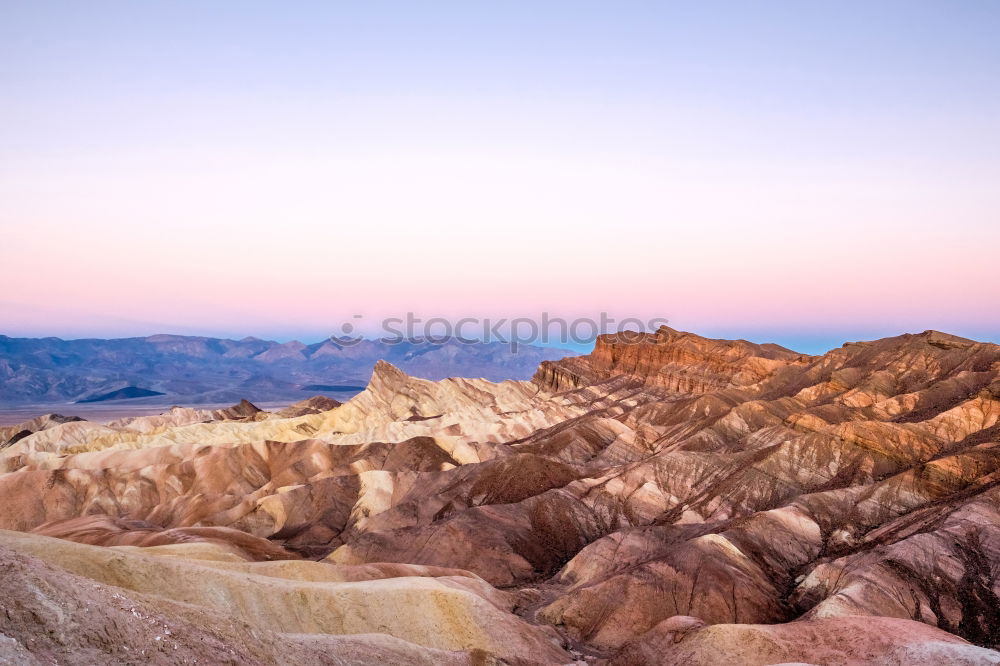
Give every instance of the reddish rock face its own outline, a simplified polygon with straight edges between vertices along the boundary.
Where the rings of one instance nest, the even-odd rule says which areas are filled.
[[[463,570],[513,594],[510,605],[526,627],[559,632],[562,658],[619,663],[862,663],[865,655],[890,663],[1000,663],[1000,543],[1000,347],[931,331],[845,346],[815,358],[772,345],[713,340],[664,328],[629,340],[600,338],[592,355],[541,364],[533,382],[424,381],[380,362],[367,390],[344,405],[308,404],[274,416],[244,408],[206,422],[182,415],[106,427],[72,422],[46,426],[0,451],[1,527],[107,546],[207,543],[245,561],[305,557],[345,567],[388,562],[415,577],[420,566]]]
[[[672,392],[687,395],[707,393],[732,388],[751,387],[789,367],[801,367],[814,359],[773,344],[760,345],[745,341],[712,340],[663,326],[654,334],[622,333],[599,336],[591,355],[543,362],[534,380],[550,390],[563,390],[580,387],[608,377],[625,375],[649,386],[663,387]]]

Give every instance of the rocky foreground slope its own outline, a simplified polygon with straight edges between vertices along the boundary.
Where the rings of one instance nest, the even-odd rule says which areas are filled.
[[[108,424],[43,418],[0,450],[0,549],[4,613],[0,613],[0,661],[57,663],[452,663],[767,664],[797,662],[824,664],[1000,664],[1000,488],[1000,347],[933,332],[847,345],[816,358],[771,345],[712,340],[663,328],[653,335],[599,339],[592,355],[542,363],[532,382],[448,379],[431,383],[379,362],[367,389],[344,405],[315,402],[278,414],[184,410]]]

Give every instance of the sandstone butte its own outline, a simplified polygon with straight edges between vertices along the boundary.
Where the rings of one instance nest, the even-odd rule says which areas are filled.
[[[135,664],[727,664],[1000,664],[1000,433],[1000,347],[931,331],[845,345],[822,356],[802,355],[775,345],[713,340],[664,328],[625,340],[602,337],[588,356],[543,362],[532,381],[421,380],[380,361],[366,390],[345,404],[314,400],[271,415],[247,404],[217,412],[179,408],[159,416],[127,419],[105,425],[53,416],[0,431],[0,664]]]

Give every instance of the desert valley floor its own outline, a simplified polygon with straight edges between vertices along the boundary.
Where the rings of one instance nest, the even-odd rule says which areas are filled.
[[[423,380],[379,361],[366,390],[343,404],[319,397],[282,410],[260,411],[248,403],[217,410],[187,408],[104,423],[46,415],[0,431],[0,663],[21,664],[613,664],[1000,664],[1000,461],[1000,347],[931,331],[845,345],[819,357],[742,341],[713,340],[664,328],[628,341],[600,337],[591,355],[541,363],[532,381]]]

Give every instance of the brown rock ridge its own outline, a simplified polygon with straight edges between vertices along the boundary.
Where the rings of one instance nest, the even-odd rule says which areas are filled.
[[[78,417],[52,413],[37,417],[21,424],[12,426],[0,426],[0,448],[11,445],[32,434],[64,423],[83,420]]]
[[[315,396],[289,406],[277,412],[276,415],[281,418],[290,418],[329,411],[341,405],[341,402],[325,396]]]
[[[46,523],[31,531],[36,534],[70,540],[80,543],[105,546],[129,546],[148,547],[178,544],[206,544],[248,561],[265,561],[298,559],[297,555],[268,540],[229,527],[188,527],[165,529],[141,521],[118,518],[97,514]]]

